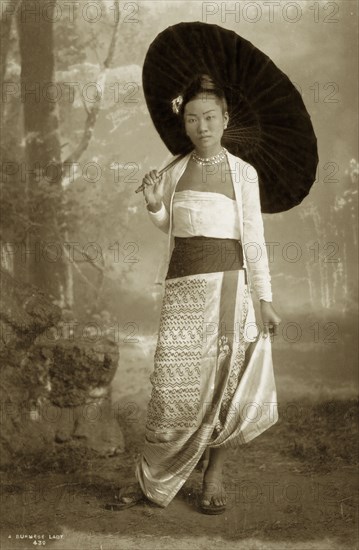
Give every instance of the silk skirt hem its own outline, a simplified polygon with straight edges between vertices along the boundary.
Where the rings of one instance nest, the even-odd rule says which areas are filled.
[[[150,401],[148,405],[144,448],[136,466],[136,477],[145,495],[159,506],[167,506],[188,478],[207,447],[234,447],[248,442],[273,425],[278,419],[270,340],[257,329],[252,301],[245,279],[245,270],[239,269],[167,279],[165,283],[158,338],[154,359],[154,369],[150,378],[152,389]]]

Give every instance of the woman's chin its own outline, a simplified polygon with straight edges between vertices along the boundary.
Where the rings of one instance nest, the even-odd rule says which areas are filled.
[[[221,147],[221,142],[219,141],[214,140],[211,138],[205,138],[197,141],[196,142],[194,145],[196,147],[200,149],[205,149],[211,147],[209,148]]]

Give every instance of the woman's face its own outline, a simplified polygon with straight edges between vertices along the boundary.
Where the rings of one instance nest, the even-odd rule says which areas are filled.
[[[220,145],[225,125],[227,125],[229,117],[227,112],[223,114],[220,100],[215,96],[204,93],[197,96],[186,104],[184,110],[184,123],[186,132],[193,144],[201,149],[209,147],[211,148],[216,145]]]

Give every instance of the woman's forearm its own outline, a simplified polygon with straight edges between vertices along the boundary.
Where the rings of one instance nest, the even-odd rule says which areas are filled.
[[[146,205],[149,212],[156,213],[160,210],[162,206],[162,202],[157,202],[159,203],[147,203],[147,205]]]
[[[169,214],[163,202],[161,202],[160,205],[159,209],[154,211],[151,211],[147,205],[147,211],[150,218],[154,225],[163,231],[163,232],[168,233],[169,229]]]
[[[264,227],[261,209],[259,187],[257,174],[252,166],[251,178],[243,182],[242,190],[243,208],[243,247],[249,270],[249,275],[257,296],[261,302],[271,303],[272,299],[271,278],[267,250],[265,244]]]

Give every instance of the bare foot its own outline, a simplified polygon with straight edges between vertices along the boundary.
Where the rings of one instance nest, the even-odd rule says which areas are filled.
[[[119,492],[115,497],[115,499],[122,503],[127,504],[134,502],[136,503],[142,500],[145,496],[142,491],[139,484],[136,482],[132,482],[134,483],[127,484],[122,487]]]
[[[126,509],[131,507],[142,501],[145,497],[138,483],[134,482],[135,483],[128,483],[120,489],[118,494],[114,496],[114,500],[110,502],[105,503],[105,509],[113,511],[118,511]]]
[[[204,476],[203,483],[203,487],[201,501],[201,506],[209,506],[222,507],[226,506],[227,500],[226,493],[223,485],[222,478],[222,474],[215,472],[211,472],[207,470]]]

